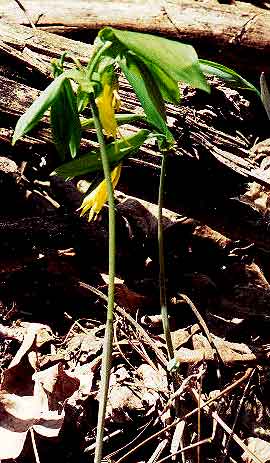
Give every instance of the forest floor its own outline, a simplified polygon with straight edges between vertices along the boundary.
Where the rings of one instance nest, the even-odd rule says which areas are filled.
[[[176,141],[176,150],[168,155],[165,186],[164,233],[168,309],[175,357],[169,364],[160,315],[157,231],[157,203],[161,157],[154,144],[147,143],[137,155],[126,159],[116,193],[117,238],[115,308],[112,367],[104,439],[104,463],[157,463],[171,461],[191,463],[270,462],[269,360],[270,356],[270,234],[270,122],[258,97],[247,90],[232,89],[216,78],[209,78],[211,95],[183,86],[181,106],[167,105],[168,123]],[[3,97],[0,104],[0,318],[0,365],[2,377],[0,397],[0,460],[19,463],[46,462],[52,459],[67,463],[92,463],[94,455],[102,352],[107,300],[108,212],[106,206],[95,222],[90,222],[78,212],[89,177],[66,181],[49,175],[59,163],[49,137],[47,123],[13,148],[10,141],[16,121],[25,104],[45,87],[45,82],[0,53],[0,66]],[[138,110],[138,102],[125,81],[121,79],[120,92],[123,113]],[[83,141],[82,151],[97,143],[92,132],[88,130]],[[142,123],[123,127],[123,134],[133,132],[142,127]],[[13,111],[15,96],[21,95],[21,108]]]

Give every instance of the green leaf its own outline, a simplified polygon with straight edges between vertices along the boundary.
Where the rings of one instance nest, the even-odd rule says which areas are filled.
[[[80,121],[77,108],[77,102],[70,81],[66,80],[63,84],[57,96],[52,104],[50,115],[53,140],[62,161],[64,161],[69,153],[74,158],[76,156],[79,149],[81,137],[81,130]]]
[[[99,151],[92,151],[79,158],[62,165],[57,168],[51,175],[57,175],[66,178],[71,178],[89,173],[97,172],[103,170],[102,163]],[[131,136],[124,139],[118,140],[106,146],[106,151],[110,165],[112,166],[118,163],[125,157],[134,154],[146,140],[150,133],[148,130],[144,129]]]
[[[264,72],[262,72],[260,78],[261,99],[262,102],[267,114],[269,119],[270,119],[270,94],[269,89],[265,76]]]
[[[89,93],[82,91],[82,89],[80,85],[79,84],[77,91],[77,102],[78,112],[81,113],[87,106],[89,102]]]
[[[12,145],[14,145],[17,140],[34,128],[43,116],[47,109],[50,107],[62,88],[63,82],[66,78],[65,74],[62,74],[54,80],[39,96],[33,103],[19,119],[16,125],[12,140]]]
[[[164,102],[160,91],[146,65],[134,55],[130,53],[126,53],[119,62],[121,68],[127,79],[133,88],[137,96],[140,101],[149,122],[157,129],[166,136],[168,141],[172,143],[174,142],[173,136],[167,127]]]
[[[70,81],[66,80],[64,83],[64,90],[66,95],[67,103],[67,113],[68,123],[67,128],[68,142],[70,153],[72,158],[76,157],[78,151],[80,146],[81,136],[81,128],[78,110],[77,104],[77,100],[71,85]]]
[[[158,86],[163,98],[168,102],[174,104],[178,104],[180,101],[180,93],[177,81],[173,79],[159,67],[151,63],[151,67],[147,67],[152,74],[154,79]]]
[[[157,67],[172,80],[185,82],[195,87],[209,92],[209,87],[199,66],[197,54],[192,46],[164,38],[148,34],[119,30],[112,28],[105,28],[100,32],[99,37],[104,40],[115,40],[115,38],[126,48],[134,53],[143,60],[148,67],[154,72]]]
[[[118,126],[125,124],[128,124],[140,121],[146,122],[146,118],[144,115],[130,114],[116,114],[115,116],[117,123]],[[84,129],[90,129],[95,128],[95,126],[93,118],[85,119],[87,118],[81,118],[81,127]]]
[[[199,59],[200,66],[202,71],[206,74],[214,75],[224,80],[228,83],[233,87],[251,90],[255,92],[259,97],[260,94],[257,88],[252,84],[242,77],[237,73],[231,69],[218,63],[206,60]]]

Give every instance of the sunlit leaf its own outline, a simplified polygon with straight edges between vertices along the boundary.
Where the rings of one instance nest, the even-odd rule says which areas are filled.
[[[269,119],[270,119],[270,94],[269,89],[265,76],[264,72],[262,72],[260,78],[260,79],[261,99]]]
[[[173,80],[186,82],[190,85],[203,90],[209,91],[209,87],[200,68],[197,55],[193,47],[176,41],[148,34],[119,30],[112,28],[105,28],[99,33],[99,37],[104,40],[115,40],[115,37],[121,44],[121,45],[134,53],[144,61],[147,66],[154,71],[155,66],[159,68]]]
[[[34,128],[43,116],[46,111],[52,104],[55,99],[59,93],[65,79],[66,78],[64,74],[62,74],[54,80],[39,96],[20,118],[17,123],[15,129],[13,136],[12,142],[13,146],[17,140]]]
[[[157,84],[163,98],[168,102],[174,104],[178,104],[180,101],[180,93],[177,81],[173,79],[159,67],[151,63],[151,67],[148,67],[153,76],[153,78]]]
[[[102,163],[99,151],[92,151],[79,158],[59,166],[51,175],[57,175],[66,178],[70,178],[89,173],[100,171],[102,171]],[[148,130],[144,129],[137,132],[136,134],[114,142],[106,146],[106,151],[110,165],[113,166],[118,163],[125,157],[136,153],[140,147],[147,139],[150,133]]]
[[[200,59],[199,61],[201,69],[205,74],[214,75],[222,79],[234,87],[251,90],[255,92],[260,96],[260,94],[257,88],[233,70],[225,66],[215,62]]]
[[[134,55],[127,53],[119,62],[120,67],[133,88],[137,96],[140,101],[149,122],[165,135],[172,144],[174,140],[172,135],[167,126],[164,103],[161,93],[146,65]]]

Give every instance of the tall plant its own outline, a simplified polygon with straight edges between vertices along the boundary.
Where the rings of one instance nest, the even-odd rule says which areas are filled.
[[[137,152],[139,148],[147,139],[156,137],[163,156],[159,196],[159,221],[158,228],[160,263],[160,302],[169,358],[173,358],[173,352],[167,314],[162,224],[162,207],[166,152],[174,146],[174,138],[166,123],[165,102],[178,104],[181,98],[178,82],[184,82],[202,90],[209,91],[196,53],[192,46],[152,35],[117,30],[113,28],[104,28],[99,33],[94,45],[94,52],[85,68],[74,58],[74,67],[70,70],[64,70],[64,54],[60,61],[53,62],[54,80],[38,97],[17,123],[13,137],[13,144],[21,137],[34,128],[49,108],[50,120],[53,139],[62,163],[52,174],[71,178],[91,172],[103,172],[104,180],[100,179],[99,185],[87,194],[82,203],[82,214],[89,213],[89,221],[98,214],[107,199],[109,206],[109,280],[107,317],[101,374],[100,401],[98,418],[95,463],[100,463],[102,458],[102,446],[110,373],[112,346],[115,266],[115,225],[114,188],[119,178],[123,159],[128,156]],[[116,114],[120,106],[118,91],[118,73],[120,69],[135,91],[144,111],[144,116]],[[89,127],[95,127],[99,148],[81,156],[79,152],[82,130]],[[118,136],[118,126],[123,123],[133,121],[142,117],[149,125],[149,129],[142,129],[130,137],[122,138]],[[79,116],[88,105],[93,116],[89,119]],[[106,144],[106,136],[114,140]]]

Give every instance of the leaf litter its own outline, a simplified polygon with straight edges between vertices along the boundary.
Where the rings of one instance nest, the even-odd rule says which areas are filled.
[[[205,220],[198,216],[196,207],[203,207],[209,197],[189,190],[183,208],[190,216],[180,215],[168,186],[168,203],[172,210],[164,211],[164,229],[171,331],[175,355],[174,361],[168,365],[165,342],[159,313],[156,235],[156,211],[155,204],[123,194],[127,187],[123,179],[117,202],[118,259],[119,279],[116,283],[116,313],[114,327],[113,360],[104,441],[104,461],[119,463],[123,461],[157,463],[163,461],[209,462],[232,461],[266,462],[269,457],[270,426],[269,419],[269,272],[267,241],[263,240],[256,227],[268,223],[268,187],[242,178],[242,173],[233,174],[228,166],[206,159],[205,151],[208,146],[206,123],[211,133],[214,124],[219,146],[227,143],[225,127],[239,123],[239,130],[248,112],[246,100],[216,84],[215,104],[205,111],[198,92],[186,90],[182,102],[187,104],[184,123],[190,124],[191,112],[197,112],[193,122],[200,135],[190,143],[180,131],[182,114],[174,131],[183,141],[178,167],[179,173],[186,162],[186,156],[198,163],[213,198],[217,192],[217,202],[211,205],[223,212],[223,196],[229,197],[231,209],[236,208],[233,232],[224,217],[216,220],[215,228],[204,208]],[[19,235],[22,258],[12,261],[3,254],[0,278],[3,287],[0,325],[2,373],[0,399],[0,458],[29,462],[33,451],[28,436],[34,436],[41,461],[55,455],[56,445],[62,462],[92,461],[95,447],[97,409],[107,293],[106,264],[107,215],[106,210],[93,226],[76,217],[67,220],[68,212],[77,210],[78,196],[76,182],[41,184],[42,196],[24,195],[29,185],[17,183],[19,172],[3,173],[7,187],[14,181],[15,199],[20,199],[25,217],[23,230],[19,223],[14,199],[10,200],[15,221],[8,223],[8,248],[12,250]],[[267,143],[248,150],[251,142],[246,145],[246,153],[267,180],[266,163],[260,165],[269,155]],[[24,178],[37,178],[39,170],[29,160]],[[64,208],[66,216],[51,208],[44,192]],[[29,224],[41,212],[45,215],[34,223],[36,227],[28,241]],[[129,193],[136,193],[136,181],[128,180]],[[44,452],[39,435],[45,440],[48,454]],[[254,224],[252,237],[248,240],[249,226]],[[239,154],[242,146],[240,142],[234,150]],[[255,140],[247,130],[243,136]],[[135,166],[131,158],[126,169]],[[146,183],[144,195],[149,198]],[[47,153],[47,162],[54,162]],[[173,122],[174,110],[169,108]],[[174,180],[171,170],[167,175]],[[70,188],[65,197],[64,188]]]

